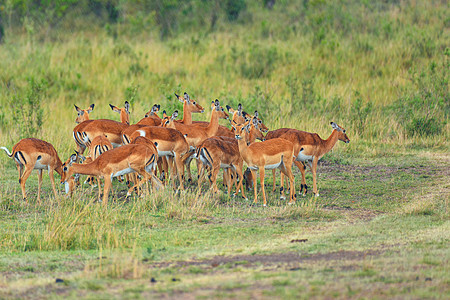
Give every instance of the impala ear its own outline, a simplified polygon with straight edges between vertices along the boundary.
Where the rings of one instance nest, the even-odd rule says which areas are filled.
[[[159,104],[157,105],[156,106],[159,112],[160,108],[160,105]]]
[[[226,108],[229,113],[231,108],[229,105],[226,105]]]
[[[83,111],[81,109],[74,104],[74,106],[77,112],[80,113],[80,111]]]
[[[220,104],[218,99],[217,98],[214,102],[215,107],[216,111],[219,111],[220,109]]]
[[[255,116],[252,120],[253,125],[256,127],[258,126],[258,120]]]
[[[250,120],[249,119],[249,117],[248,112],[247,114],[244,110],[242,113],[242,114],[246,121]]]
[[[258,118],[259,116],[258,110],[257,112],[255,109],[254,116],[254,117]]]
[[[89,109],[86,111],[89,113],[93,111],[95,104],[91,104]]]
[[[76,162],[78,154],[78,153],[76,154],[72,154],[70,157],[69,162],[69,166],[70,166],[75,162]]]
[[[238,106],[238,110],[241,114],[242,112],[242,106],[239,102]]]
[[[120,113],[120,109],[115,106],[111,104],[109,104],[111,108],[114,112],[116,112]]]
[[[190,97],[185,91],[184,95],[184,99],[189,103],[190,101]]]
[[[331,124],[332,128],[338,131],[342,131],[342,129],[334,122],[329,123]]]
[[[168,117],[166,112],[164,109],[163,114],[163,118],[164,118]]]
[[[128,101],[125,101],[125,109],[128,114],[129,114],[129,111],[130,105]]]
[[[175,113],[172,114],[172,119],[176,119],[178,116],[178,111],[177,110],[173,112]]]

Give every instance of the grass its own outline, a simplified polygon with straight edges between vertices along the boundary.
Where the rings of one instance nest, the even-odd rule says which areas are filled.
[[[118,198],[105,211],[100,205],[90,203],[95,197],[80,191],[86,197],[52,199],[49,181],[44,181],[45,200],[42,204],[1,201],[1,250],[0,269],[2,274],[0,294],[3,298],[58,295],[68,297],[176,297],[189,295],[200,298],[205,297],[277,297],[281,298],[304,297],[401,297],[405,295],[416,297],[431,297],[448,295],[447,278],[449,256],[446,247],[449,238],[447,162],[443,163],[427,159],[410,157],[385,164],[382,160],[342,165],[343,172],[329,171],[325,163],[319,170],[320,198],[306,196],[293,206],[287,206],[274,195],[270,195],[269,208],[251,207],[243,200],[205,194],[193,202],[195,191],[177,195],[170,191],[128,201]],[[338,187],[344,193],[337,198],[333,190],[339,186],[335,177],[351,173],[349,180],[339,180],[341,184],[348,181],[353,184]],[[396,181],[395,189],[387,190],[380,175],[388,182]],[[19,193],[18,187],[13,192],[3,184],[2,193]],[[6,168],[7,177],[15,176],[15,170]],[[31,179],[29,189],[33,189],[36,179]],[[420,164],[426,164],[427,178]],[[305,243],[292,241],[306,238]],[[381,188],[386,190],[382,193],[376,192]],[[64,281],[56,284],[56,278]]]

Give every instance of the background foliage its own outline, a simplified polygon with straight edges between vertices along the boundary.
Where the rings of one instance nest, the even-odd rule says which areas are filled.
[[[74,117],[73,104],[84,106],[96,103],[93,118],[118,118],[107,109],[109,102],[119,106],[127,98],[132,104],[132,120],[137,122],[155,101],[169,111],[181,108],[181,104],[174,101],[173,92],[188,92],[204,106],[212,99],[218,98],[228,105],[243,104],[247,111],[259,110],[271,129],[286,126],[317,132],[324,137],[330,132],[329,121],[336,121],[347,129],[352,140],[358,142],[342,151],[360,151],[380,144],[405,147],[447,147],[449,107],[448,75],[449,63],[449,8],[444,1],[356,1],[352,0],[330,1],[313,0],[295,1],[286,0],[278,1],[236,0],[218,1],[190,0],[186,1],[170,0],[141,1],[95,0],[72,1],[5,0],[0,2],[0,117],[1,143],[11,145],[20,138],[31,135],[47,139],[65,149],[73,147],[70,137]],[[206,114],[198,117],[205,120],[209,118]]]

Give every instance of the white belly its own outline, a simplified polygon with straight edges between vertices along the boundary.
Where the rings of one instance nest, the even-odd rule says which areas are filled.
[[[172,151],[163,151],[157,150],[158,154],[159,157],[168,156],[174,156],[174,155]]]
[[[122,144],[112,143],[111,143],[114,149],[115,148],[122,146]]]
[[[144,136],[146,136],[146,132],[143,130],[136,130],[139,132],[140,136],[146,137]]]
[[[254,171],[258,170],[258,167],[256,166],[248,166],[249,169]]]
[[[303,161],[301,162],[312,161],[314,157],[315,156],[307,155],[302,154],[302,151],[300,151],[296,158],[297,161]]]
[[[278,168],[281,166],[282,162],[275,164],[267,165],[264,167],[265,169],[270,170]]]
[[[228,164],[222,164],[221,162],[220,167],[220,168],[224,168],[225,169],[233,167],[232,166]]]
[[[48,166],[46,165],[41,164],[39,161],[37,161],[34,167],[34,169],[48,169]]]
[[[131,168],[127,168],[125,169],[124,169],[112,174],[111,177],[116,177],[127,174],[134,172],[135,171]]]

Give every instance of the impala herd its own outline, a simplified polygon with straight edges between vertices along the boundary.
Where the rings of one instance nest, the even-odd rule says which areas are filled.
[[[215,193],[219,192],[216,181],[219,171],[223,169],[223,182],[230,196],[233,183],[236,187],[235,196],[240,192],[246,200],[244,180],[247,188],[253,186],[255,204],[257,200],[257,186],[256,171],[259,171],[264,204],[266,206],[266,195],[264,186],[265,170],[273,170],[273,191],[275,191],[275,169],[281,169],[281,197],[284,198],[284,174],[289,180],[289,205],[296,201],[294,177],[292,170],[293,163],[299,168],[302,176],[300,193],[307,194],[307,187],[305,177],[306,166],[311,167],[313,178],[313,193],[318,196],[316,172],[319,159],[334,147],[338,140],[349,143],[345,130],[335,123],[331,122],[333,130],[328,139],[323,140],[316,134],[288,128],[283,128],[271,131],[264,125],[256,110],[253,116],[243,111],[241,103],[234,111],[228,104],[225,110],[217,100],[211,102],[211,117],[209,122],[192,121],[192,113],[203,113],[205,109],[185,93],[183,97],[175,94],[177,99],[183,103],[183,118],[177,121],[178,111],[169,116],[163,111],[162,119],[159,115],[160,105],[154,105],[137,124],[130,125],[130,107],[127,101],[122,109],[110,104],[111,109],[120,114],[120,122],[107,119],[90,120],[89,115],[94,110],[94,103],[87,109],[81,109],[75,105],[77,113],[76,124],[73,134],[77,149],[66,162],[62,162],[53,146],[48,142],[34,138],[23,139],[13,146],[11,153],[6,147],[1,147],[16,163],[23,197],[26,201],[25,183],[34,168],[39,172],[37,197],[39,202],[42,182],[42,170],[48,170],[55,198],[57,193],[53,175],[54,170],[61,176],[61,183],[65,184],[66,194],[71,194],[78,184],[80,175],[90,175],[86,182],[93,184],[95,176],[101,198],[101,178],[104,182],[102,203],[106,205],[114,176],[120,178],[125,176],[128,189],[127,197],[135,190],[138,194],[149,191],[148,184],[150,180],[153,189],[163,188],[166,182],[172,181],[175,188],[178,180],[178,189],[184,190],[185,181],[184,170],[187,167],[187,182],[192,183],[190,164],[194,159],[197,163],[199,191],[207,174],[212,189]],[[231,129],[219,124],[219,119],[227,119],[231,125]],[[90,157],[82,156],[88,147]],[[244,161],[248,169],[243,173]],[[144,183],[146,188],[140,188]]]

